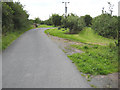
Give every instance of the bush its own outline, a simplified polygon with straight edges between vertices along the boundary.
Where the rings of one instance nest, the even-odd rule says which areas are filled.
[[[114,48],[115,46],[115,44],[113,43],[109,43],[109,48]]]
[[[63,16],[62,21],[62,27],[63,25],[66,29],[66,27],[70,29],[69,32],[69,33],[74,34],[74,33],[78,33],[86,26],[83,15],[82,17],[79,17],[73,14],[70,14],[72,15],[68,15],[65,19]]]
[[[13,29],[14,28],[13,21],[13,15],[14,11],[12,9],[7,3],[2,3],[2,33],[4,34]]]
[[[89,15],[85,15],[84,19],[86,24],[86,26],[90,26],[92,23],[92,17]]]
[[[61,19],[62,17],[57,14],[53,14],[51,18],[52,22],[55,26],[60,26],[61,24]]]
[[[86,22],[85,24],[84,16],[81,16],[78,21],[78,26],[80,30],[81,31],[85,26],[86,28]]]
[[[99,35],[109,38],[114,38],[114,39],[118,37],[118,22],[117,17],[114,17],[108,14],[103,14],[94,18],[92,23],[92,27]]]
[[[78,23],[79,17],[77,16],[71,15],[67,17],[67,25],[70,30],[70,33],[78,33],[79,29],[78,27]]]
[[[16,30],[21,30],[19,29],[24,28],[29,27],[30,23],[28,19],[29,15],[28,16],[27,11],[24,10],[22,4],[21,6],[20,2],[3,2],[2,5],[2,26],[3,30],[2,31],[4,32],[2,32],[5,36],[7,32],[14,32]]]

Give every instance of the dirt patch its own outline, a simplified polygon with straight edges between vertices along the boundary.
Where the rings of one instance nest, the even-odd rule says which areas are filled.
[[[75,49],[75,48],[70,47],[70,45],[74,44],[79,45],[83,45],[83,43],[71,41],[66,39],[61,38],[49,35],[48,35],[53,41],[54,42],[60,47],[58,48],[61,48],[67,55],[71,55],[75,53],[82,53],[83,51]]]
[[[100,87],[105,88],[118,88],[118,73],[112,73],[114,74],[102,75],[92,76],[92,78],[90,82],[89,83],[94,85],[98,88],[102,88]]]
[[[96,88],[118,88],[118,73],[109,74],[107,75],[103,75],[91,76],[88,78],[89,75],[88,74],[84,74],[81,72],[80,72],[84,79],[85,78],[86,79],[91,86],[91,87]],[[49,35],[48,35],[53,41],[54,42],[61,48],[66,55],[71,55],[75,53],[83,53],[83,51],[70,47],[70,45],[74,44],[79,45],[84,45],[84,43],[76,42],[61,38]]]

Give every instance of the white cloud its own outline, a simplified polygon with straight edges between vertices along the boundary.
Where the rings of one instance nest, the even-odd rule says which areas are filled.
[[[101,14],[103,12],[101,11],[103,6],[104,8],[105,6],[105,10],[108,11],[108,6],[107,2],[112,2],[110,3],[114,4],[113,14],[116,15],[118,15],[118,4],[119,0],[19,0],[24,6],[25,5],[26,5],[24,9],[27,10],[30,15],[31,16],[28,18],[32,18],[32,19],[36,17],[40,17],[40,19],[44,20],[50,18],[48,17],[54,13],[57,13],[61,15],[64,14],[65,10],[64,9],[65,5],[61,2],[65,1],[69,1],[70,3],[66,6],[68,6],[68,13],[73,13],[79,15],[77,16],[81,16],[84,15],[89,14],[93,17],[94,17]],[[18,0],[14,0],[14,1],[18,1]]]

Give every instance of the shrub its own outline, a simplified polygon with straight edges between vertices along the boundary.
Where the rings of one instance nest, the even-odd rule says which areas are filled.
[[[85,21],[86,26],[90,26],[92,23],[92,17],[89,15],[85,15],[84,19]]]
[[[115,44],[113,43],[109,43],[109,47],[111,48],[115,47]]]
[[[92,27],[99,35],[109,38],[114,38],[114,39],[118,37],[118,22],[117,17],[114,16],[114,17],[108,14],[103,14],[94,18],[92,23]]]
[[[65,18],[63,17],[61,21],[62,22],[62,26],[66,27],[70,29],[69,32],[69,33],[74,34],[74,33],[78,33],[86,26],[83,15],[82,17],[79,17],[73,14],[71,14],[66,17]]]
[[[51,18],[52,22],[55,26],[60,26],[61,24],[61,19],[62,17],[57,14],[53,14]]]

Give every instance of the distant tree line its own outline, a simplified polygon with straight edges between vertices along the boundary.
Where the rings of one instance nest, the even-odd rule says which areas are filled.
[[[23,9],[24,8],[22,4],[19,3],[21,2],[3,2],[2,5],[2,31],[3,35],[7,33],[8,32],[13,32],[17,30],[21,30],[20,29],[28,27],[30,25],[30,21],[28,19],[29,15],[26,13],[28,12]]]
[[[117,39],[118,37],[118,16],[111,16],[113,15],[106,13],[105,15],[104,13],[94,18],[93,18],[89,15],[82,16],[80,17],[76,15],[71,13],[72,14],[68,14],[68,16],[64,17],[66,16],[61,16],[57,14],[53,14],[49,19],[42,22],[42,24],[44,24],[58,26],[65,28],[69,28],[69,33],[73,34],[75,33],[79,33],[82,29],[83,31],[84,27],[91,27],[94,31],[95,29],[95,32],[102,36],[109,38],[112,38]]]

